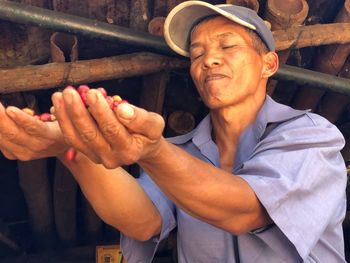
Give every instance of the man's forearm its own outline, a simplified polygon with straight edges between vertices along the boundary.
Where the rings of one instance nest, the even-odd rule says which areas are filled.
[[[84,194],[91,204],[98,215],[107,223],[113,226],[128,236],[141,240],[146,240],[160,232],[161,226],[161,219],[158,211],[136,180],[122,168],[111,169],[107,169],[100,165],[94,163],[82,154],[78,153],[76,159],[70,162],[65,160],[63,156],[58,157],[72,173],[79,184]]]
[[[139,163],[170,198],[179,206],[195,217],[234,233],[239,233],[263,226],[271,222],[257,198],[254,192],[244,180],[225,171],[201,160],[189,154],[178,147],[169,143],[164,138],[159,149],[159,150],[153,158],[144,160]]]

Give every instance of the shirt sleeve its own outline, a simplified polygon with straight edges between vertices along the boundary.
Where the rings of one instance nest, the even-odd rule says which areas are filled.
[[[141,171],[141,175],[138,179],[138,181],[144,190],[150,198],[158,210],[162,218],[162,227],[161,232],[158,236],[154,237],[149,240],[144,242],[135,240],[126,236],[121,233],[121,238],[120,242],[122,251],[128,263],[141,262],[151,262],[154,256],[158,246],[160,242],[168,236],[171,231],[176,227],[175,212],[175,206],[165,195],[159,188],[145,172]]]
[[[332,220],[336,220],[333,215],[340,209],[345,210],[344,204],[346,183],[346,171],[344,161],[339,151],[344,147],[344,138],[336,127],[320,117],[307,114],[302,118],[279,125],[257,145],[251,158],[244,164],[237,174],[250,185],[276,225],[295,247],[301,258],[305,260]]]

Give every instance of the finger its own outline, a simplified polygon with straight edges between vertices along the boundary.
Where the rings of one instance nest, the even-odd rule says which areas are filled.
[[[118,120],[105,99],[100,92],[98,92],[95,90],[90,90],[87,95],[87,102],[89,106],[89,111],[92,115],[97,123],[102,133],[105,138],[114,149],[126,149],[130,145],[131,137],[129,133],[126,129]]]
[[[46,135],[41,132],[47,129],[47,124],[30,115],[15,107],[11,106],[9,106],[6,110],[7,115],[8,115],[15,124],[29,135],[33,136],[44,135]]]
[[[51,108],[50,106],[50,112],[51,114],[55,115],[55,109],[53,105]]]
[[[1,120],[0,129],[0,149],[6,151],[6,155],[11,158],[15,157],[15,159],[28,159],[32,154],[40,146],[36,138],[27,134],[12,120],[6,112],[7,110],[0,103],[0,116]],[[11,114],[11,108],[20,111],[19,109],[14,107],[10,107],[10,116]]]
[[[79,132],[80,137],[84,143],[88,147],[94,152],[98,155],[108,154],[111,148],[109,144],[105,139],[101,133],[98,126],[95,121],[86,108],[81,99],[79,95],[73,90],[68,90],[63,92],[63,96],[68,114],[73,121],[74,126]]]
[[[6,110],[2,104],[0,102],[0,120],[1,118],[0,127],[0,139],[2,142],[5,141],[11,141],[15,140],[18,135],[19,131],[18,127],[17,126],[9,117],[6,113]]]
[[[13,129],[15,130],[16,136],[11,140],[12,142],[25,147],[34,151],[41,148],[44,143],[40,140],[44,140],[47,134],[48,134],[47,130],[48,130],[47,124],[44,123],[32,116],[15,107],[9,106],[5,111],[14,124]]]
[[[41,158],[42,156],[38,154],[33,154],[33,152],[27,148],[20,145],[15,144],[11,142],[5,142],[7,143],[1,145],[1,150],[6,158],[13,160],[17,159],[20,160],[25,161]]]
[[[12,160],[16,160],[17,159],[15,155],[14,155],[10,152],[6,150],[2,150],[2,153],[7,159]]]
[[[159,139],[162,135],[164,127],[164,119],[158,114],[150,112],[127,103],[122,103],[115,110],[118,118],[121,123],[127,127],[130,131],[134,133],[141,134],[150,139],[153,140]]]
[[[98,161],[98,160],[97,156],[89,151],[88,150],[84,145],[84,144],[81,140],[79,135],[71,121],[69,116],[65,108],[65,104],[62,96],[62,92],[57,92],[52,95],[52,102],[55,109],[56,117],[64,137],[67,143],[68,144],[76,149],[77,149],[82,152],[87,156],[94,161]]]

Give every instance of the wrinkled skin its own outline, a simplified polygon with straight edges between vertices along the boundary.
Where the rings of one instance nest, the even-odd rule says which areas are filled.
[[[140,108],[126,104],[122,104],[113,112],[100,92],[92,89],[87,94],[87,109],[76,91],[71,89],[67,89],[62,92],[53,93],[52,99],[56,116],[65,138],[66,142],[79,151],[83,153],[96,163],[101,163],[108,168],[113,168],[123,165],[131,164],[145,158],[152,158],[152,153],[155,153],[164,128],[164,121],[160,115],[148,112]],[[128,115],[131,118],[123,118],[123,112],[130,113],[130,109],[134,114],[132,117]]]
[[[14,160],[15,159],[23,160],[23,161],[53,156],[62,155],[68,146],[64,141],[63,136],[57,122],[43,122],[15,107],[10,106],[6,108],[0,103],[0,149],[6,158]]]

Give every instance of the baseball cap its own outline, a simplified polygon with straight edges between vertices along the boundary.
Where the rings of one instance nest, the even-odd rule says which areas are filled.
[[[255,11],[245,7],[228,4],[213,5],[209,3],[201,1],[185,1],[171,10],[166,19],[164,25],[164,34],[165,40],[171,49],[172,49],[177,53],[184,56],[189,57],[190,33],[194,26],[205,17],[213,15],[221,15],[236,23],[255,31],[266,45],[269,50],[274,52],[275,48],[274,38],[271,31],[264,21],[264,20],[259,17]]]

